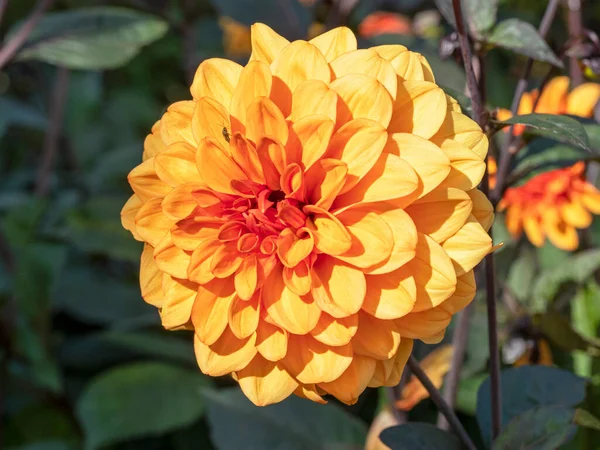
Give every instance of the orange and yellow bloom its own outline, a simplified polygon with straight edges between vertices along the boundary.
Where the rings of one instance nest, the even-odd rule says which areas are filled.
[[[277,402],[294,393],[321,402],[326,393],[352,404],[366,387],[397,385],[415,339],[438,343],[453,314],[467,305],[475,295],[474,266],[490,251],[492,243],[487,233],[493,219],[492,206],[476,187],[483,176],[488,142],[484,134],[436,84],[428,63],[421,55],[392,44],[358,51],[355,36],[346,28],[338,28],[308,41],[289,42],[263,24],[252,26],[252,56],[245,67],[224,59],[208,59],[199,66],[191,88],[192,100],[172,104],[146,139],[142,162],[127,177],[134,193],[122,210],[122,225],[145,244],[141,259],[140,280],[143,299],[158,308],[165,329],[194,329],[195,352],[201,371],[212,376],[233,375],[245,393],[257,406]]]

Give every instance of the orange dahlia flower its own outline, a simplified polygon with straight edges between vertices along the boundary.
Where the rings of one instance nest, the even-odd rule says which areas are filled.
[[[475,294],[473,267],[490,251],[491,241],[487,233],[493,219],[492,206],[476,187],[484,172],[488,140],[482,132],[436,84],[427,60],[399,45],[387,45],[358,51],[355,37],[348,28],[337,28],[310,41],[289,42],[261,23],[252,26],[252,56],[245,67],[224,59],[208,59],[199,66],[191,88],[192,100],[172,104],[145,141],[143,160],[127,177],[134,193],[122,210],[122,223],[145,246],[141,259],[140,283],[144,300],[158,308],[165,329],[194,329],[196,358],[203,373],[213,376],[232,375],[255,405],[278,402],[293,393],[319,402],[326,393],[352,404],[367,386],[397,385],[415,339],[439,342],[453,314],[469,303]]]
[[[584,179],[585,166],[582,161],[568,168],[554,170],[535,176],[521,186],[507,189],[499,206],[499,210],[506,210],[506,222],[508,230],[513,236],[518,237],[524,229],[529,240],[537,247],[541,247],[544,243],[546,236],[556,247],[566,250],[575,250],[579,244],[576,229],[587,228],[592,222],[592,214],[600,214],[600,192]]]
[[[412,35],[412,30],[411,23],[409,18],[397,13],[382,11],[377,11],[369,15],[360,23],[358,31],[360,36],[367,38],[371,38],[380,35],[389,34]]]
[[[594,83],[585,83],[575,88],[570,93],[568,92],[570,80],[567,76],[560,76],[550,80],[540,96],[537,89],[524,93],[521,99],[517,113],[518,115],[522,115],[534,113],[557,114],[566,114],[584,117],[592,117],[594,108],[600,97],[600,84]],[[507,120],[513,116],[508,109],[500,109],[497,116],[500,121]],[[523,133],[525,125],[514,125],[514,132],[516,136]],[[534,110],[534,105],[539,96],[540,98]]]

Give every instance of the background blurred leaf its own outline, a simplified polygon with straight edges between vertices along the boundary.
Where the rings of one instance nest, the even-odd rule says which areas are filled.
[[[502,416],[503,428],[514,417],[534,407],[556,405],[567,407],[572,407],[582,402],[585,396],[585,380],[565,370],[544,366],[524,366],[503,370],[501,374],[501,389],[503,401]],[[484,441],[489,446],[491,442],[490,381],[488,377],[482,384],[478,392],[477,409],[477,418]]]
[[[577,293],[571,303],[571,319],[573,328],[582,335],[587,338],[596,338],[600,324],[600,288],[595,280],[590,280],[586,285],[578,289]],[[575,371],[578,375],[588,377],[592,375],[592,361],[589,355],[578,352],[573,355],[573,364]]]
[[[463,0],[461,4],[463,11],[463,15],[467,25],[472,35],[476,37],[480,37],[490,30],[495,23],[498,4],[498,0]],[[435,3],[441,13],[448,22],[456,29],[456,25],[453,7],[452,0],[435,0]]]
[[[111,69],[124,65],[136,55],[142,47],[162,37],[168,29],[167,23],[160,18],[126,8],[108,7],[93,7],[63,12],[46,14],[25,43],[17,57],[23,60],[34,59],[73,69],[90,70]],[[8,39],[17,30],[13,29],[8,35]]]
[[[536,262],[535,253],[530,247],[524,247],[517,258],[510,267],[506,283],[515,297],[523,304],[527,303],[533,285],[536,273]]]
[[[507,19],[497,24],[487,38],[488,42],[500,47],[504,48],[540,61],[548,62],[558,67],[563,67],[562,63],[557,57],[537,31],[534,26],[519,19]]]
[[[572,438],[576,430],[576,424],[574,426],[575,410],[559,406],[543,406],[525,412],[512,419],[494,442],[491,450],[512,450],[516,449],[527,450],[553,450],[567,442]]]
[[[190,371],[166,364],[154,362],[152,363],[138,363],[120,367],[104,373],[87,385],[77,404],[77,412],[86,434],[86,448],[92,449],[130,438],[148,436],[154,436],[183,427],[193,422],[203,414],[204,406],[201,391],[210,382],[197,371]]]
[[[219,450],[238,450],[244,448],[254,448],[258,449],[277,448],[282,450],[325,449],[335,445],[336,450],[353,449],[365,442],[367,432],[365,425],[333,404],[322,405],[294,396],[290,397],[278,404],[257,408],[245,397],[239,389],[228,389],[224,390],[204,392],[207,402],[209,422],[211,426],[213,441]]]
[[[591,338],[586,338],[575,331],[572,326],[568,318],[564,315],[556,311],[549,311],[543,314],[536,314],[533,318],[533,323],[556,347],[561,348],[567,351],[579,350],[586,351],[595,356],[600,356],[600,342]]]
[[[0,139],[3,135],[8,127],[14,125],[41,130],[45,129],[47,122],[46,115],[31,105],[9,97],[0,97]]]
[[[441,430],[434,425],[427,423],[408,423],[388,428],[382,431],[379,439],[392,450],[459,450],[463,448],[459,440],[453,434]]]
[[[66,446],[78,444],[77,432],[71,420],[64,412],[54,407],[42,404],[33,404],[22,409],[7,422],[5,433],[6,437],[4,443],[9,449],[20,444],[19,448],[26,444],[29,448],[37,445],[40,449],[46,446],[50,449],[52,445],[61,445]]]

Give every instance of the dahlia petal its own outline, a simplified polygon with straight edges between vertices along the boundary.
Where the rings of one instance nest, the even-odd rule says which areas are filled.
[[[450,323],[452,316],[438,306],[434,308],[418,312],[414,312],[395,320],[395,323],[403,338],[419,339],[425,342],[437,343],[441,333],[443,333]]]
[[[231,180],[246,180],[247,177],[243,171],[219,144],[217,140],[213,138],[205,138],[200,142],[196,156],[197,167],[201,177],[210,188],[218,192],[229,194],[234,194],[236,193],[231,186]]]
[[[287,166],[281,174],[280,181],[281,190],[286,194],[286,198],[294,199],[304,203],[306,191],[304,180],[304,172],[298,163],[292,163]],[[293,209],[299,211],[298,207]]]
[[[585,83],[574,88],[567,98],[566,113],[569,114],[584,117],[592,117],[594,109],[600,98],[600,84],[594,83]]]
[[[147,135],[144,141],[144,147],[142,159],[144,161],[155,156],[166,149],[166,145],[165,145],[160,137],[160,120],[153,125],[151,133]]]
[[[334,203],[333,208],[341,208],[358,203],[379,202],[399,198],[412,194],[419,187],[419,181],[416,173],[409,164],[397,156],[387,153],[383,153],[373,167],[359,182],[356,186],[346,193],[338,197]]]
[[[310,272],[308,265],[305,261],[302,261],[293,268],[285,267],[283,271],[283,279],[285,284],[291,291],[300,296],[307,295],[310,291],[312,282]]]
[[[155,158],[149,158],[141,164],[134,168],[128,175],[128,181],[132,189],[142,202],[144,202],[155,197],[163,197],[173,189],[161,180],[157,175],[154,169]]]
[[[194,210],[198,206],[198,202],[192,192],[203,189],[205,186],[203,183],[193,182],[182,184],[176,187],[162,199],[161,205],[164,215],[170,219],[177,221],[187,218]]]
[[[301,237],[300,237],[290,228],[285,228],[280,234],[277,240],[277,253],[283,265],[288,268],[292,268],[299,264],[303,259],[310,255],[314,247],[314,239],[312,234],[308,233]]]
[[[355,119],[346,123],[334,134],[328,147],[326,157],[333,158],[342,161],[348,166],[348,172],[345,184],[341,192],[342,194],[348,191],[358,184],[361,179],[372,169],[380,157],[387,140],[387,132],[379,123],[364,119]]]
[[[545,223],[542,225],[540,216],[536,213],[532,212],[532,213],[523,214],[523,227],[526,233],[529,240],[533,244],[537,247],[542,247],[544,243],[547,228]]]
[[[591,188],[588,186],[584,191],[581,196],[582,201],[584,206],[594,214],[600,214],[600,193],[595,188]]]
[[[337,97],[336,92],[330,89],[327,84],[320,80],[307,80],[299,84],[292,94],[292,103],[290,117],[291,122],[296,122],[303,117],[313,115],[325,115],[334,122],[336,121]]]
[[[267,97],[256,97],[248,108],[247,114],[246,137],[256,143],[267,136],[285,145],[288,139],[288,126],[282,113],[275,103]]]
[[[472,203],[469,196],[464,191],[453,188],[438,188],[422,198],[416,201],[404,210],[410,215],[419,231],[428,235],[437,242],[441,243],[457,232],[466,222],[472,210]]]
[[[332,62],[336,58],[343,54],[357,50],[357,41],[353,32],[348,27],[338,27],[317,36],[309,41],[309,42],[320,50],[320,51],[325,57],[328,63]]]
[[[322,313],[318,323],[315,328],[311,331],[311,335],[318,341],[330,346],[339,346],[348,344],[356,333],[358,328],[358,315],[354,314],[347,317],[340,318],[336,318],[326,313]]]
[[[276,267],[262,288],[262,301],[269,317],[279,326],[291,333],[298,334],[307,334],[314,328],[318,321],[321,313],[320,309],[310,296],[301,297],[290,290],[285,284],[283,280],[282,267]]]
[[[457,277],[457,283],[456,290],[453,295],[436,307],[449,314],[454,315],[463,309],[474,299],[477,289],[473,270],[472,270]]]
[[[335,199],[346,182],[346,177],[348,172],[348,168],[346,164],[335,159],[326,158],[321,160],[316,164],[312,166],[311,170],[306,173],[305,181],[307,188],[307,196],[309,203],[328,211]]]
[[[337,215],[337,217],[346,228],[350,234],[352,239],[352,244],[349,250],[342,254],[335,257],[358,268],[368,268],[376,265],[388,259],[390,256],[394,246],[394,240],[392,231],[387,222],[374,213],[364,211],[357,209],[349,209]]]
[[[489,231],[494,221],[494,210],[492,205],[485,195],[477,189],[472,189],[467,192],[473,204],[473,208],[471,213],[486,231]]]
[[[188,280],[176,278],[164,273],[162,283],[164,298],[160,311],[161,321],[164,328],[169,329],[177,329],[186,325],[190,320],[195,297],[198,287],[198,285]]]
[[[255,256],[251,255],[244,258],[241,263],[235,274],[234,281],[236,293],[243,300],[250,300],[256,291],[258,284],[258,264]]]
[[[397,46],[386,45],[375,47],[374,48],[380,55],[390,62],[395,72],[401,81],[407,80],[422,81],[432,81],[430,80],[426,80],[423,68],[419,54],[409,51],[404,46]]]
[[[277,55],[289,44],[288,40],[281,36],[272,29],[266,25],[261,23],[256,23],[251,26],[251,39],[252,53],[250,57],[250,61],[256,60],[271,64]]]
[[[376,365],[376,361],[371,358],[355,354],[350,365],[339,378],[332,382],[326,383],[320,383],[319,386],[329,393],[341,401],[347,404],[352,404],[356,403],[360,395],[367,387],[375,371]]]
[[[267,186],[272,190],[280,190],[280,177],[281,173],[284,169],[286,162],[285,150],[282,144],[270,138],[262,138],[257,145],[257,153],[263,172]]]
[[[431,82],[435,82],[435,77],[431,66],[427,60],[423,55],[419,53],[413,52],[417,57],[421,63],[421,64],[423,71],[424,80],[427,81]]]
[[[368,209],[373,211],[388,224],[392,232],[394,243],[390,256],[385,262],[369,268],[364,272],[374,275],[388,273],[395,270],[414,258],[416,253],[417,239],[417,229],[413,221],[410,217],[404,210],[397,208],[390,204],[382,202],[376,205],[369,205]]]
[[[446,94],[447,106],[448,110],[460,113],[463,112],[457,100],[450,96]],[[510,111],[499,107],[497,114],[497,120],[501,121],[508,120],[512,115]],[[507,114],[507,115],[503,117],[503,114]]]
[[[322,115],[311,115],[302,118],[293,123],[290,129],[290,133],[286,148],[286,154],[289,162],[301,163],[305,170],[309,169],[311,166],[321,158],[327,149],[334,129],[334,123],[328,116]]]
[[[221,245],[213,255],[211,260],[210,267],[212,273],[215,277],[222,278],[227,278],[234,274],[240,266],[244,258],[237,249],[237,245],[233,243],[229,243],[224,245]]]
[[[360,74],[349,74],[335,80],[330,84],[330,88],[337,92],[339,98],[337,108],[337,127],[341,126],[350,120],[362,118],[369,119],[378,122],[385,128],[389,125],[392,114],[392,100],[391,96],[387,90],[380,82],[373,78]]]
[[[181,101],[175,103],[170,106],[165,114],[161,118],[159,131],[162,140],[167,146],[177,142],[185,142],[195,147],[197,144],[192,131],[191,122],[195,105],[194,101]]]
[[[353,356],[352,347],[349,343],[342,346],[330,347],[318,341],[309,335],[298,336],[296,335],[289,335],[289,344],[290,350],[282,361],[284,366],[300,383],[307,384],[335,381],[347,368],[351,364]]]
[[[256,97],[269,97],[272,85],[272,75],[268,64],[261,61],[250,61],[242,70],[229,105],[229,110],[232,117],[232,132],[244,132],[247,119],[247,109]]]
[[[286,356],[288,345],[288,333],[283,329],[267,322],[261,318],[258,325],[256,333],[256,347],[259,353],[266,359],[274,362],[282,360]]]
[[[444,91],[434,83],[423,81],[405,81],[398,84],[398,93],[393,105],[393,112],[391,121],[388,127],[388,132],[393,133],[401,132],[414,134],[427,139],[434,135],[440,128],[446,115],[446,100]]]
[[[483,160],[471,150],[464,145],[450,139],[448,139],[442,143],[442,149],[451,162],[451,170],[448,176],[442,184],[444,186],[453,187],[467,191],[475,188],[481,182],[487,166]]]
[[[274,76],[271,97],[279,107],[286,117],[291,113],[292,98],[292,94],[297,87],[304,81],[312,79],[320,80],[326,83],[330,83],[331,75],[329,67],[326,59],[317,47],[305,41],[294,41],[285,47],[275,58],[271,64],[271,70]]]
[[[413,277],[405,271],[396,269],[398,270],[382,275],[366,275],[366,294],[362,309],[371,315],[377,318],[386,320],[399,318],[409,313],[412,309],[416,300],[416,285]]]
[[[174,243],[170,233],[167,233],[155,247],[153,255],[159,269],[176,278],[184,279],[187,278],[187,271],[190,261],[190,255],[185,252],[176,246]]]
[[[451,171],[450,162],[448,158],[441,149],[430,141],[415,135],[406,133],[395,133],[390,136],[383,151],[400,157],[405,161],[409,163],[416,173],[419,180],[419,186],[417,190],[419,197],[422,197],[440,185]]]
[[[563,219],[567,224],[577,228],[586,228],[590,226],[592,221],[592,216],[590,213],[578,199],[572,199],[572,200],[559,206],[560,214]]]
[[[167,149],[156,156],[154,161],[154,166],[156,173],[160,179],[170,186],[175,187],[181,184],[189,182],[202,182],[200,175],[196,166],[196,155],[194,147],[184,142],[178,142],[170,145]]]
[[[231,279],[215,279],[205,284],[199,286],[191,310],[191,318],[194,328],[196,336],[206,345],[211,345],[216,342],[227,328],[229,312],[235,296],[235,290]]]
[[[227,106],[229,105],[243,68],[238,64],[229,60],[218,58],[211,58],[202,62],[197,69],[191,88],[191,92],[194,100],[198,101],[203,97],[209,97],[215,100],[222,105]]]
[[[492,239],[473,216],[470,216],[466,223],[457,233],[446,240],[441,246],[454,263],[455,270],[457,275],[461,275],[471,270],[488,254],[492,247]]]
[[[352,347],[356,355],[361,355],[370,357],[379,360],[385,360],[393,357],[397,350],[401,339],[400,334],[397,330],[394,321],[378,319],[363,311],[358,312],[358,331],[352,339]]]
[[[153,255],[154,248],[146,243],[141,256],[140,269],[140,279],[141,295],[146,302],[156,307],[160,308],[163,304],[164,298],[162,287],[163,274],[159,269],[154,260]]]
[[[322,252],[331,255],[339,255],[349,250],[352,244],[352,238],[349,232],[339,220],[339,219],[327,211],[312,205],[306,205],[303,209],[304,213],[311,216],[307,220],[306,225],[314,237],[314,244],[317,249]]]
[[[258,354],[254,358],[245,368],[237,372],[236,371],[237,379],[244,394],[257,406],[264,406],[282,401],[293,393],[298,386],[298,382],[279,364],[268,361]]]
[[[553,77],[548,83],[547,83],[538,100],[535,112],[539,113],[558,114],[562,113],[561,109],[563,109],[566,100],[570,82],[569,77],[565,76]]]
[[[400,268],[401,271],[405,270],[414,277],[417,289],[417,296],[413,311],[416,312],[432,308],[438,305],[451,296],[455,291],[457,282],[455,270],[449,257],[439,244],[427,235],[419,232],[415,258],[405,265]]]
[[[397,44],[387,44],[385,45],[380,45],[371,48],[377,52],[377,53],[388,61],[391,61],[398,56],[409,50],[405,46]]]
[[[563,250],[572,251],[576,249],[579,245],[578,236],[575,228],[569,225],[563,220],[551,221],[544,218],[543,221],[543,226],[549,240],[557,247]]]
[[[265,184],[265,178],[260,160],[255,145],[240,134],[236,132],[230,139],[230,149],[231,155],[236,164],[240,167],[250,180],[260,184]]]
[[[229,145],[222,130],[231,131],[230,117],[225,107],[211,97],[202,97],[197,101],[192,118],[192,130],[196,142],[200,142],[207,137],[216,139],[222,147],[227,148]]]
[[[336,78],[355,73],[363,74],[371,78],[378,80],[387,90],[393,99],[396,98],[397,86],[397,77],[393,67],[387,60],[382,57],[373,49],[362,49],[342,54],[330,62],[330,66],[334,73]]]
[[[127,201],[123,207],[120,214],[122,227],[131,232],[133,236],[136,240],[141,241],[142,239],[138,234],[136,230],[135,223],[135,217],[143,204],[142,200],[134,193]]]
[[[256,336],[254,335],[242,340],[236,338],[227,327],[220,338],[213,344],[209,346],[205,344],[195,334],[194,343],[194,348],[198,364],[202,372],[207,375],[216,377],[226,375],[232,372],[240,371],[247,366],[257,353],[255,346]]]
[[[372,378],[368,386],[370,387],[393,386],[397,386],[400,382],[403,372],[413,348],[413,340],[402,336],[397,352],[392,358],[385,360],[380,360],[376,361],[376,368]]]
[[[323,404],[327,404],[327,401],[322,398],[316,385],[312,384],[308,385],[301,385],[295,390],[294,394],[299,397],[307,399],[317,403]]]
[[[186,251],[195,251],[201,243],[207,240],[212,241],[217,238],[220,229],[223,223],[217,219],[210,217],[200,219],[199,217],[180,220],[171,230],[171,236],[174,244],[179,248]]]
[[[232,332],[237,338],[242,339],[246,338],[253,334],[257,329],[260,317],[260,295],[256,295],[248,300],[244,300],[238,297],[234,297],[228,312],[228,323]]]
[[[214,277],[210,269],[213,253],[222,245],[217,239],[208,239],[200,242],[192,254],[187,273],[189,279],[198,283],[203,284],[207,283],[213,279]]]
[[[152,246],[156,246],[164,236],[168,233],[174,222],[163,214],[161,203],[162,199],[157,196],[142,205],[135,217],[135,224],[138,235]]]
[[[354,314],[359,311],[362,306],[365,297],[366,289],[366,283],[364,274],[359,270],[333,258],[325,255],[320,255],[313,267],[311,272],[312,282],[311,292],[315,302],[321,310],[336,318],[340,318],[347,317]]]
[[[444,121],[436,134],[432,136],[431,140],[436,144],[441,147],[446,139],[451,139],[460,142],[470,149],[483,160],[487,154],[489,142],[486,136],[475,122],[464,114],[452,111],[449,111],[446,115]]]

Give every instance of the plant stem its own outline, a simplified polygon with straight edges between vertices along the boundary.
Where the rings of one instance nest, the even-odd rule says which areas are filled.
[[[410,355],[408,362],[408,366],[419,381],[421,382],[440,411],[446,418],[459,438],[467,449],[472,450],[476,450],[476,447],[452,409],[443,399],[441,393],[437,390],[423,370],[413,355]]]
[[[50,121],[45,135],[42,160],[38,173],[36,185],[36,194],[42,197],[47,195],[50,183],[50,178],[59,147],[62,127],[65,107],[69,89],[70,69],[58,67],[57,69],[49,113]]]
[[[500,201],[506,185],[506,181],[512,160],[519,148],[520,137],[515,137],[512,125],[508,132],[505,143],[499,156],[498,167],[496,178],[496,185],[493,191],[490,199],[495,206]],[[511,105],[511,115],[516,115],[523,95],[527,87],[534,61],[531,57],[527,62],[523,72],[517,84]],[[549,0],[538,30],[540,35],[545,38],[556,15],[561,0]]]
[[[2,22],[2,20],[8,4],[8,0],[0,0],[0,25]]]
[[[470,322],[471,316],[475,303],[471,302],[464,310],[459,313],[454,332],[452,341],[453,351],[450,371],[447,376],[444,383],[443,397],[449,407],[453,410],[455,405],[457,392],[466,351],[470,328]],[[438,415],[437,423],[438,427],[445,430],[449,430],[449,423],[441,412]]]
[[[569,35],[570,40],[577,41],[582,37],[582,31],[583,27],[582,22],[582,0],[567,0],[568,13],[567,20]],[[575,87],[583,83],[583,74],[577,57],[572,55],[569,59],[569,72],[572,86]]]
[[[0,51],[0,69],[2,69],[14,56],[22,46],[36,26],[46,10],[50,7],[54,0],[39,0],[33,11],[24,23],[16,33],[4,46]]]

